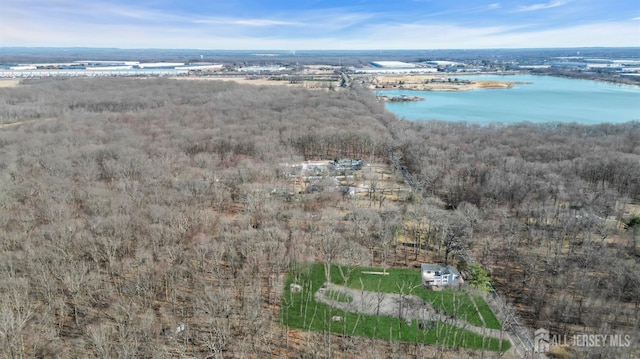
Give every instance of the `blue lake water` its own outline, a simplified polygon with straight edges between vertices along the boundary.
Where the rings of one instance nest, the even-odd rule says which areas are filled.
[[[523,82],[510,89],[486,89],[457,92],[420,91],[402,90],[381,90],[376,93],[391,96],[404,95],[424,97],[425,101],[409,102],[389,102],[385,104],[387,110],[402,118],[410,120],[426,120],[465,121],[471,123],[487,124],[496,122],[505,123],[530,122],[574,122],[584,124],[621,123],[640,119],[640,86],[623,85],[587,80],[582,80],[543,76],[524,75],[499,76],[495,75],[481,75],[477,76],[454,76],[461,79]]]

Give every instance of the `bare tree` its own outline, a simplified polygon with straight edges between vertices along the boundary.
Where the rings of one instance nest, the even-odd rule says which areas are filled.
[[[318,245],[324,266],[325,278],[327,282],[331,283],[331,267],[335,264],[337,259],[344,247],[344,240],[341,235],[331,230],[325,230],[320,233],[318,240]]]

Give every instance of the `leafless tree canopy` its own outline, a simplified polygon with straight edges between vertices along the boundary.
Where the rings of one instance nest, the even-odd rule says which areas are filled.
[[[343,265],[341,275],[348,276],[353,265],[415,265],[421,259],[456,262],[470,254],[491,271],[499,289],[515,301],[530,324],[570,332],[638,331],[640,318],[640,224],[632,225],[640,195],[640,126],[636,123],[598,126],[552,125],[477,126],[439,122],[415,123],[399,120],[384,111],[372,94],[355,89],[334,92],[312,91],[297,88],[249,87],[227,82],[113,78],[34,81],[15,88],[0,88],[0,357],[229,357],[381,355],[376,346],[392,355],[435,355],[426,348],[374,342],[363,338],[328,338],[327,334],[293,331],[279,325],[280,296],[289,265],[314,260]],[[310,159],[365,158],[392,164],[392,153],[399,164],[414,176],[416,192],[394,200],[360,201],[332,191],[278,197],[273,190],[291,183],[282,164]],[[402,236],[417,244],[408,251],[396,242]]]

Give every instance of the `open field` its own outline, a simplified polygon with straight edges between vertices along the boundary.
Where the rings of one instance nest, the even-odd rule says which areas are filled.
[[[479,348],[502,351],[509,349],[510,345],[508,341],[490,337],[483,337],[481,327],[471,327],[455,317],[472,318],[471,311],[475,311],[468,295],[463,292],[448,290],[434,292],[410,286],[407,281],[420,281],[419,271],[388,268],[389,276],[380,276],[360,273],[370,271],[381,271],[381,268],[358,268],[352,272],[347,285],[353,288],[356,282],[361,284],[359,289],[349,289],[331,285],[326,287],[323,264],[297,264],[290,274],[282,296],[281,317],[283,325],[313,330],[330,331],[347,335],[357,335],[385,339],[393,338],[397,340],[458,347]],[[392,298],[401,292],[423,298],[432,303],[433,308],[426,317],[404,314],[402,306],[396,307],[398,300]],[[330,292],[335,293],[343,292],[342,296],[353,299],[346,301],[336,300],[334,305],[323,293]],[[332,269],[332,282],[340,283],[345,279],[338,274],[339,268],[335,265]],[[302,290],[296,293],[291,290],[291,284],[301,285]],[[427,328],[419,328],[420,318],[426,318]],[[483,309],[483,316],[491,317],[492,313]],[[478,297],[473,299],[478,303],[485,302]],[[499,331],[485,330],[498,335]],[[405,311],[411,312],[408,303]],[[402,283],[402,288],[398,287],[398,283]]]
[[[244,84],[258,86],[273,86],[280,85],[278,86],[298,87],[301,85],[297,84],[292,84],[288,82],[282,81],[273,81],[266,78],[258,78],[252,79],[242,76],[231,77],[227,76],[217,76],[213,76],[185,77],[176,77],[171,79],[186,81],[230,81],[235,82],[239,84]]]
[[[228,76],[219,76],[214,75],[210,76],[186,77],[176,77],[171,79],[187,81],[228,81],[235,82],[239,84],[243,84],[257,86],[281,86],[298,88],[300,87],[310,89],[320,89],[329,90],[329,88],[334,90],[339,89],[339,82],[335,81],[331,82],[319,81],[306,81],[294,82],[282,80],[275,80],[265,76],[260,77],[256,76],[252,77],[240,76],[236,76],[232,77]]]
[[[479,313],[471,301],[473,300],[477,303],[484,303],[484,299],[473,297],[464,291],[443,289],[439,291],[428,290],[422,289],[420,270],[411,268],[391,268],[386,271],[388,275],[384,276],[367,274],[362,272],[382,271],[378,268],[354,268],[346,284],[350,288],[357,290],[363,290],[390,293],[397,293],[402,290],[406,294],[412,294],[431,304],[436,308],[444,312],[453,314],[457,317],[477,326],[486,326],[492,329],[500,329],[501,326],[491,311],[486,308],[486,302]]]
[[[0,88],[9,88],[18,86],[20,82],[20,80],[16,79],[0,79]]]

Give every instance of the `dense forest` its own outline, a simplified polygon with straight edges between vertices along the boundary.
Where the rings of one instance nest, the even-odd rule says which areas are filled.
[[[279,304],[286,273],[293,263],[327,260],[329,244],[335,261],[367,265],[414,266],[424,260],[455,263],[462,267],[474,260],[489,271],[495,287],[531,328],[545,327],[556,333],[638,333],[640,325],[640,124],[585,126],[570,124],[530,124],[477,126],[463,123],[403,121],[386,112],[373,94],[361,89],[326,91],[287,87],[250,87],[228,82],[106,78],[33,80],[12,88],[0,88],[0,241],[0,357],[120,357],[125,358],[194,357],[454,357],[480,354],[453,348],[431,347],[288,329],[280,325]],[[394,166],[399,179],[406,178],[414,191],[378,203],[334,190],[280,195],[292,183],[285,163],[333,158],[361,158]],[[640,339],[636,334],[633,348],[571,349],[566,355],[613,358],[631,354]]]

